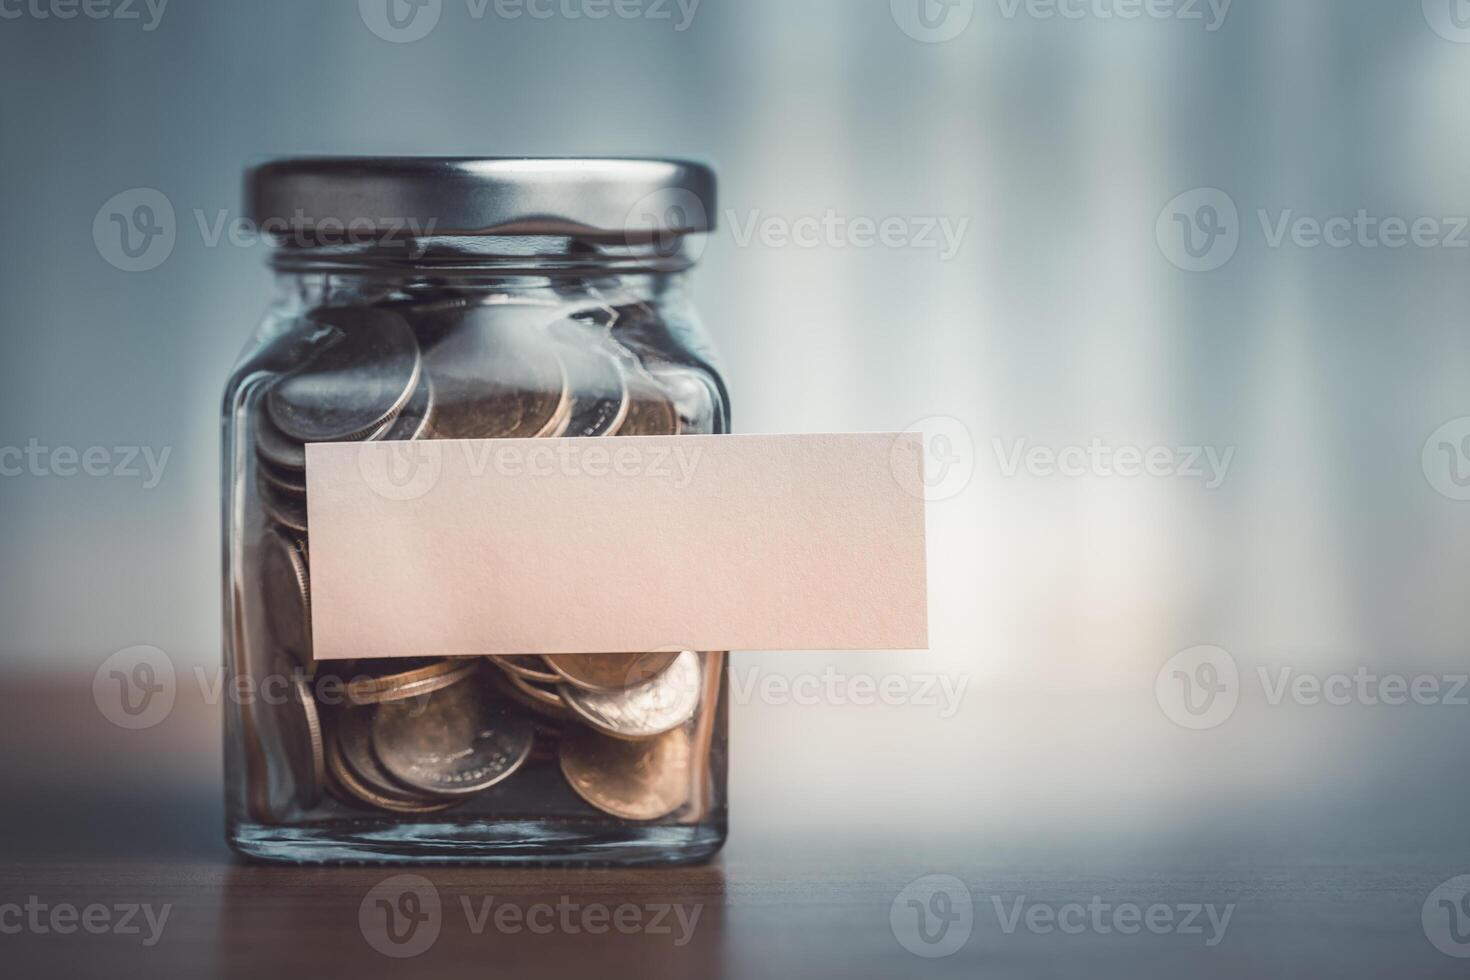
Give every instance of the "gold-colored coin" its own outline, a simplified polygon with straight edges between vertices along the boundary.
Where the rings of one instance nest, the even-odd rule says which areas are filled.
[[[513,672],[492,672],[494,686],[513,700],[545,718],[559,722],[569,722],[575,718],[555,689],[531,682]]]
[[[443,439],[530,438],[552,435],[566,426],[571,411],[565,370],[549,342],[515,318],[517,313],[494,307],[475,307],[454,315],[455,321],[445,337],[436,344],[427,360],[436,398],[427,427],[430,437]]]
[[[360,779],[347,763],[335,738],[329,745],[327,753],[328,770],[334,787],[345,804],[365,804],[385,811],[404,814],[431,814],[446,810],[457,805],[459,801],[427,801],[422,798],[385,793],[368,785]]]
[[[507,778],[523,765],[532,747],[534,731],[530,718],[512,703],[494,695],[481,684],[462,682],[430,695],[420,704],[397,702],[382,705],[374,714],[371,737],[373,753],[387,774],[413,791],[452,797],[473,795]]]
[[[509,673],[514,674],[532,682],[546,684],[560,684],[563,677],[550,669],[542,657],[529,655],[499,655],[487,658],[495,666]]]
[[[478,662],[472,659],[438,660],[420,667],[415,661],[384,661],[384,665],[395,672],[377,676],[356,676],[346,684],[346,695],[349,702],[356,705],[378,704],[405,700],[443,689],[466,678],[476,669]]]
[[[583,689],[595,691],[615,691],[647,682],[667,670],[679,656],[679,651],[671,652],[636,653],[574,654],[545,655],[543,659],[557,674],[557,682],[564,681]]]
[[[675,435],[681,431],[681,424],[676,408],[657,384],[646,377],[630,376],[628,380],[629,402],[626,416],[614,434],[621,436]]]
[[[597,809],[623,819],[639,821],[655,820],[674,812],[689,799],[691,748],[689,733],[682,727],[645,741],[627,742],[582,729],[567,732],[560,742],[560,767],[568,783],[577,794]]]

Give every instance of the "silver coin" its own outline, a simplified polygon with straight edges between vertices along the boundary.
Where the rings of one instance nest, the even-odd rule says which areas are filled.
[[[314,807],[320,800],[324,789],[326,764],[321,725],[310,684],[300,669],[283,657],[276,657],[274,669],[289,680],[287,696],[279,702],[279,732],[283,740],[287,759],[296,781],[298,801],[303,808]]]
[[[644,683],[618,691],[591,691],[568,684],[560,685],[558,692],[566,705],[591,727],[617,738],[628,739],[650,738],[677,727],[692,717],[698,707],[701,695],[701,666],[698,654],[686,650],[666,669],[656,677]]]
[[[397,416],[382,429],[371,436],[371,441],[408,441],[421,438],[426,431],[434,403],[434,390],[432,381],[427,371],[422,371],[417,385],[410,399]]]
[[[280,431],[271,420],[262,400],[260,410],[256,413],[255,444],[257,455],[262,459],[282,468],[295,471],[305,471],[305,448],[303,443],[292,439]]]
[[[462,796],[479,792],[507,778],[524,763],[532,748],[534,729],[528,718],[510,703],[500,700],[483,684],[470,679],[418,699],[381,704],[373,718],[372,741],[374,752],[387,773],[410,788],[438,796]]]
[[[301,535],[306,535],[308,528],[306,499],[302,496],[297,496],[283,491],[270,482],[262,472],[257,477],[257,493],[263,510],[267,517],[279,525]]]
[[[268,531],[264,536],[261,545],[260,567],[262,595],[268,627],[274,640],[281,648],[304,662],[309,661],[311,654],[310,621],[310,590],[308,566],[303,547],[279,531]]]
[[[413,395],[422,367],[418,345],[407,322],[395,312],[373,308],[329,308],[312,313],[310,319],[322,331],[306,364],[299,370],[278,380],[265,395],[271,420],[284,435],[302,442],[354,441],[365,437],[393,419]]]
[[[304,471],[286,469],[269,463],[263,459],[258,459],[257,464],[260,477],[274,488],[289,496],[304,498],[307,489]]]

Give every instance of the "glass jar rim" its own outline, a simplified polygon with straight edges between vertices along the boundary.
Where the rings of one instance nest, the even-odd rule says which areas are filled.
[[[716,176],[709,165],[689,160],[640,158],[508,157],[302,157],[273,160],[248,169],[245,178],[245,215],[275,240],[309,248],[322,240],[361,243],[390,234],[403,237],[562,236],[597,242],[639,244],[710,232],[715,228]]]

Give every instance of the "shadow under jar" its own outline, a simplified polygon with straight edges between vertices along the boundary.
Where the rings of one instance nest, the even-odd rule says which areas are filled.
[[[287,862],[689,863],[712,857],[726,835],[727,668],[725,653],[697,651],[458,658],[315,660],[311,634],[311,546],[303,447],[312,442],[392,441],[406,452],[424,440],[720,434],[730,430],[727,393],[685,293],[684,276],[714,212],[714,176],[706,167],[674,160],[285,159],[247,174],[247,211],[274,240],[275,298],[228,382],[223,407],[224,665],[232,697],[225,699],[227,837],[247,857]]]

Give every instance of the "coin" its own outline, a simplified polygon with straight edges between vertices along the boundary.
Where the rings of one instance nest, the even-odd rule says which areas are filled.
[[[304,536],[308,529],[308,513],[305,499],[282,490],[266,479],[263,473],[257,473],[257,493],[266,516],[277,523],[290,530]]]
[[[591,805],[608,814],[627,820],[647,821],[666,816],[681,807],[689,798],[691,746],[689,734],[681,727],[644,741],[630,742],[612,738],[584,729],[565,733],[560,744],[560,768],[571,788]]]
[[[630,376],[628,384],[629,400],[626,417],[615,434],[623,436],[676,435],[681,431],[681,424],[675,407],[654,381],[636,376]]]
[[[259,476],[275,489],[291,497],[305,497],[307,490],[304,471],[292,470],[269,463],[262,458],[258,463]]]
[[[305,470],[305,451],[304,444],[287,436],[279,430],[271,420],[263,399],[256,417],[255,440],[256,453],[260,458],[285,469],[300,471]]]
[[[437,795],[458,796],[479,792],[510,776],[523,764],[531,749],[534,733],[529,719],[512,705],[493,696],[484,685],[465,680],[413,702],[393,702],[379,706],[373,721],[372,741],[375,753],[387,773],[410,788]]]
[[[433,383],[427,371],[421,373],[420,378],[409,401],[394,419],[372,437],[373,441],[408,441],[422,437],[426,431],[434,400]]]
[[[593,691],[616,691],[649,681],[667,669],[679,656],[679,652],[656,652],[651,653],[575,654],[546,655],[542,658],[558,674],[558,678],[578,687]]]
[[[494,685],[513,700],[545,718],[559,722],[574,721],[575,717],[555,689],[531,681],[512,672],[506,671],[494,673]]]
[[[385,665],[392,673],[358,676],[353,677],[346,685],[345,693],[348,701],[357,705],[374,704],[411,699],[447,687],[464,679],[477,668],[477,662],[473,660],[438,660],[419,667],[418,661],[386,661]]]
[[[566,373],[550,344],[503,307],[476,307],[457,314],[453,327],[428,355],[427,364],[435,386],[436,402],[428,425],[433,437],[444,439],[527,438],[543,436],[564,426],[569,413]]]
[[[405,814],[431,814],[449,809],[459,804],[459,800],[431,800],[410,796],[405,792],[393,793],[383,791],[365,782],[351,767],[345,758],[339,741],[333,738],[327,746],[327,770],[345,798],[343,803],[363,803],[390,812]]]
[[[344,762],[363,783],[380,793],[407,800],[434,803],[442,800],[419,793],[415,793],[391,779],[381,766],[373,752],[371,737],[375,709],[370,707],[344,707],[334,713],[334,734]]]
[[[282,655],[274,661],[276,674],[288,678],[288,690],[278,713],[280,734],[286,751],[287,761],[296,781],[298,800],[303,807],[310,808],[320,801],[325,778],[325,766],[321,724],[310,685],[300,668]]]
[[[560,685],[558,692],[569,707],[585,722],[603,733],[617,738],[632,739],[649,738],[681,725],[693,715],[699,704],[701,667],[698,653],[684,651],[662,674],[642,684],[617,691],[590,691],[567,684]]]
[[[593,437],[607,435],[617,430],[628,413],[628,390],[621,369],[611,356],[594,348],[563,345],[559,355],[566,370],[571,402],[570,416],[563,434],[569,437]]]
[[[268,531],[262,538],[260,564],[262,598],[271,635],[280,647],[303,661],[309,660],[311,655],[310,616],[311,603],[308,565],[301,545],[279,531]]]
[[[413,394],[422,367],[419,349],[407,322],[394,312],[372,308],[331,308],[314,311],[309,318],[321,330],[314,351],[302,368],[279,379],[267,392],[266,403],[271,420],[284,435],[302,442],[353,441],[367,436],[395,417]]]
[[[524,655],[502,655],[488,657],[492,664],[507,672],[521,677],[529,681],[554,685],[560,683],[562,679],[560,675],[549,669],[543,657]]]

